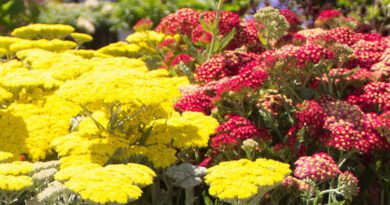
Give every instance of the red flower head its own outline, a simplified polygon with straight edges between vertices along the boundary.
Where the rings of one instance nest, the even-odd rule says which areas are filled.
[[[178,55],[172,60],[171,65],[172,66],[174,66],[180,63],[181,62],[185,64],[187,64],[195,60],[194,59],[194,58],[188,55],[184,54],[180,54]]]
[[[327,154],[322,152],[323,153],[317,153],[311,156],[307,156],[301,157],[294,163],[296,167],[294,171],[294,176],[301,179],[307,179],[305,178],[311,179],[317,181],[325,181],[329,179],[333,178],[339,175],[340,173],[338,166],[331,157]]]
[[[283,180],[282,185],[289,188],[297,189],[299,191],[309,191],[311,186],[304,181],[294,177],[290,176],[288,176]]]
[[[234,145],[232,146],[239,145],[243,141],[247,139],[254,139],[269,140],[270,138],[269,133],[265,130],[261,130],[257,129],[253,123],[247,119],[238,115],[227,115],[227,121],[219,125],[216,130],[216,134],[211,140],[211,146],[216,149],[220,149],[224,146]]]
[[[360,88],[360,92],[356,92],[359,94],[354,94],[350,95],[347,99],[348,102],[358,105],[363,109],[365,110],[372,111],[378,110],[385,111],[390,109],[390,83],[382,82],[371,82]]]
[[[317,18],[316,21],[325,21],[327,20],[336,18],[342,16],[342,13],[341,12],[337,10],[329,9],[330,10],[325,10],[321,11],[321,12]]]
[[[238,28],[240,22],[240,18],[238,14],[234,13],[235,12],[222,11],[220,15],[219,22],[218,26],[220,34],[224,35],[232,31],[234,27],[235,28]],[[207,23],[212,23],[214,20],[216,13],[215,11],[208,11],[201,14],[201,15]]]
[[[218,80],[228,76],[233,76],[239,74],[240,69],[248,63],[259,57],[254,54],[241,52],[227,51],[225,53],[215,56],[210,59],[196,68],[196,80],[199,82],[209,82],[214,80]]]
[[[207,115],[211,113],[212,106],[211,97],[210,97],[202,92],[203,91],[199,91],[188,95],[182,96],[174,106],[175,110],[176,110],[180,112],[188,111],[201,112],[207,114]]]
[[[288,9],[284,9],[280,10],[281,15],[283,15],[289,24],[290,26],[290,28],[301,25],[302,24],[302,20],[300,19],[299,18],[294,12]]]
[[[324,110],[316,101],[312,100],[305,100],[303,103],[298,105],[299,111],[295,113],[296,116],[298,120],[298,127],[300,128],[306,126],[312,131],[316,133],[323,128],[325,121],[325,115]]]
[[[333,38],[336,42],[350,46],[357,42],[358,40],[358,38],[355,32],[348,28],[343,27],[339,27],[330,30],[326,32],[326,36],[327,35]]]
[[[149,30],[153,27],[153,23],[149,18],[145,18],[140,20],[133,26],[133,29],[136,31],[144,31]]]
[[[175,13],[174,14],[170,14],[162,19],[160,22],[160,24],[156,27],[156,31],[162,32],[168,34],[173,34],[178,33],[190,36],[192,31],[198,24],[199,26],[199,12],[189,8],[184,8],[179,10]]]
[[[262,29],[264,26],[260,24],[255,20],[254,19],[250,19],[240,23],[240,24],[235,37],[230,44],[229,43],[228,49],[234,49],[243,46],[247,47],[248,49],[249,50],[257,53],[262,51],[262,45],[258,37],[259,29]]]
[[[351,46],[353,47],[354,53],[357,58],[358,59],[354,61],[354,64],[358,65],[361,67],[371,68],[372,65],[379,62],[383,53],[386,49],[387,47],[388,46],[381,41],[367,41],[361,40]]]

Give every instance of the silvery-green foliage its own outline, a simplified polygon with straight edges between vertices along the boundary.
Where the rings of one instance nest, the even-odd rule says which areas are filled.
[[[175,181],[175,185],[179,186],[186,189],[194,187],[202,183],[202,179],[201,177],[205,175],[207,170],[205,167],[197,166],[188,163],[184,163],[177,166],[170,167],[167,171],[167,175]]]

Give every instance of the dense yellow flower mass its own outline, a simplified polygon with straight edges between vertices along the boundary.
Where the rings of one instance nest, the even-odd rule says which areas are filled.
[[[84,43],[89,42],[93,40],[93,37],[87,34],[81,33],[77,33],[77,32],[75,33],[71,33],[70,36],[74,39],[76,43],[80,45]]]
[[[143,165],[133,164],[129,164],[113,165],[109,165],[105,167],[93,169],[79,174],[72,177],[65,184],[66,187],[79,194],[84,199],[97,203],[104,204],[109,202],[114,203],[124,204],[130,201],[133,201],[139,198],[142,194],[142,188],[153,183],[153,179],[156,175],[151,169]]]
[[[166,168],[178,162],[177,154],[188,149],[206,147],[210,136],[218,125],[217,120],[201,113],[190,112],[178,113],[172,107],[180,96],[180,87],[189,84],[187,77],[174,77],[165,69],[151,70],[143,60],[137,58],[147,52],[153,52],[153,46],[167,39],[178,41],[178,36],[171,36],[155,32],[134,33],[128,37],[126,42],[111,44],[98,50],[85,50],[76,48],[83,43],[93,39],[85,34],[75,33],[72,27],[64,25],[53,25],[35,24],[13,30],[12,37],[0,37],[0,48],[3,56],[0,62],[0,146],[0,162],[15,160],[24,155],[28,161],[43,161],[58,156],[60,163],[59,171],[54,175],[55,179],[64,183],[66,187],[83,198],[98,203],[124,203],[138,199],[142,193],[142,188],[153,183],[154,172],[149,168],[142,165],[124,163],[137,162],[136,157],[146,158],[148,164],[156,168]],[[0,190],[23,190],[31,185],[31,178],[23,175],[31,173],[32,165],[27,162],[0,163]]]
[[[28,173],[32,172],[33,168],[32,164],[30,162],[26,162],[16,161],[17,162],[7,163],[1,163],[0,166],[0,175],[12,175],[14,176],[30,174]]]
[[[209,193],[214,196],[219,198],[224,201],[229,202],[246,201],[258,194],[263,194],[272,189],[283,181],[283,180],[291,171],[288,164],[282,163],[277,161],[260,158],[255,161],[251,161],[247,159],[241,159],[237,161],[233,161],[223,162],[207,170],[207,174],[205,177],[205,182],[210,186]]]
[[[31,186],[32,184],[32,178],[27,176],[15,176],[9,175],[11,176],[5,175],[1,175],[0,173],[0,191],[4,191],[2,190],[9,191],[19,191]]]
[[[61,39],[72,33],[75,29],[72,26],[59,24],[31,24],[29,25],[17,28],[11,33],[11,35],[17,37],[25,39]]]
[[[0,163],[3,162],[10,160],[12,157],[13,159],[13,155],[12,153],[0,151]]]

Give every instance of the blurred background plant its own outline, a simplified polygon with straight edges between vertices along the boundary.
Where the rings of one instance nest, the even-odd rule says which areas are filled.
[[[206,0],[0,0],[0,33],[5,34],[17,27],[35,22],[46,23],[60,23],[74,26],[78,31],[88,33],[94,36],[94,41],[86,45],[87,47],[98,48],[118,40],[125,40],[120,37],[133,32],[132,27],[141,19],[148,18],[152,20],[155,26],[161,18],[182,8],[192,8],[198,10],[210,10],[211,8]],[[359,31],[369,32],[374,31],[384,35],[388,35],[390,31],[390,0],[358,0],[354,1],[344,0],[225,0],[223,10],[236,12],[241,16],[247,16],[250,18],[258,8],[269,6],[281,9],[289,9],[297,13],[303,21],[303,25],[308,28],[314,27],[315,20],[324,9],[333,9],[341,12],[343,16],[350,16],[363,23],[358,26]]]
[[[6,33],[21,25],[27,24],[27,23],[35,21],[37,16],[39,12],[38,9],[38,2],[31,0],[0,0],[0,34]]]

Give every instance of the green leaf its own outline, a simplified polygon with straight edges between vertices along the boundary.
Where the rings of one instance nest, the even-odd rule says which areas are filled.
[[[236,36],[234,35],[238,32],[236,32],[236,28],[233,28],[233,30],[227,34],[227,35],[222,38],[220,47],[220,51],[221,51],[226,47],[228,46],[231,41]]]
[[[205,205],[214,205],[211,199],[209,199],[211,198],[207,196],[206,192],[205,190],[202,194],[202,195]]]
[[[258,37],[259,39],[262,44],[262,45],[267,46],[268,44],[266,40],[261,34],[262,33],[258,33]]]
[[[212,33],[212,25],[210,25],[208,21],[207,23],[204,19],[205,18],[200,17],[202,18],[199,19],[202,27],[204,31]]]

